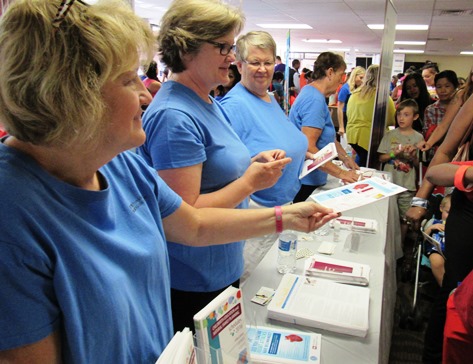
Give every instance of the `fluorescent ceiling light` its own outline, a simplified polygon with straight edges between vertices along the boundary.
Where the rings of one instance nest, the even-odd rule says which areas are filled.
[[[345,52],[349,52],[350,50],[350,48],[329,48],[330,51],[336,51]]]
[[[397,53],[424,53],[424,50],[412,50],[400,49],[396,49],[392,52]]]
[[[426,25],[415,25],[401,24],[397,24],[396,26],[396,30],[428,30],[430,26]],[[367,26],[371,29],[375,30],[384,29],[384,24],[368,24]]]
[[[460,54],[465,55],[473,55],[473,51],[464,51],[460,52]]]
[[[399,45],[424,45],[427,43],[424,41],[395,41],[394,44]]]
[[[342,43],[342,41],[334,39],[304,39],[301,41],[312,43],[325,43],[338,44]]]
[[[258,26],[262,28],[271,29],[313,29],[310,25],[298,23],[276,24],[268,24],[265,23],[261,24],[255,24]]]

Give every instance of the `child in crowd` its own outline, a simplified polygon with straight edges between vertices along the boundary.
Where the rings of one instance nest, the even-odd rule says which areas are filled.
[[[383,169],[392,173],[393,179],[393,183],[404,187],[408,190],[397,195],[397,200],[399,212],[401,220],[401,237],[403,244],[408,227],[404,217],[410,206],[411,201],[417,190],[416,179],[416,170],[419,164],[419,158],[418,151],[416,147],[417,143],[423,140],[423,135],[414,130],[412,126],[415,120],[419,119],[419,109],[415,100],[408,99],[401,102],[397,109],[396,114],[398,126],[396,129],[388,131],[384,136],[377,151],[379,154],[379,161],[385,164]]]
[[[445,249],[445,225],[451,206],[451,195],[446,195],[442,200],[440,204],[441,219],[436,219],[435,216],[427,222],[424,228],[424,232],[440,243],[441,252],[438,251],[437,247],[431,244],[426,245],[425,255],[429,258],[432,272],[439,286],[442,286],[442,282],[445,271],[445,260],[443,256]]]

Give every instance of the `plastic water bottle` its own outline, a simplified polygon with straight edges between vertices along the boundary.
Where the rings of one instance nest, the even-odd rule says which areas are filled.
[[[348,156],[348,157],[352,158],[353,155],[353,151],[351,145],[348,144],[346,148],[345,147],[345,151]]]
[[[295,272],[296,264],[297,238],[297,236],[294,232],[288,231],[280,234],[278,241],[278,250],[277,267],[277,271],[282,274]]]

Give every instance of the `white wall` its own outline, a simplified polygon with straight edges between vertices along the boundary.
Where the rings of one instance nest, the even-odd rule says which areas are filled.
[[[440,71],[445,70],[452,70],[456,72],[458,77],[463,77],[467,78],[473,66],[473,56],[462,55],[460,56],[440,56],[420,54],[406,54],[405,59],[406,62],[425,62],[427,59],[438,64]]]

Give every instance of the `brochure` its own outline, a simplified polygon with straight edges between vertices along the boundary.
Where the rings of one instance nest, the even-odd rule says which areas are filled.
[[[315,154],[314,153],[313,159],[309,159],[304,162],[301,173],[299,179],[304,177],[326,163],[337,157],[338,155],[335,143],[332,142],[327,145],[321,149]]]
[[[303,332],[291,329],[282,329],[271,327],[248,327],[248,337],[252,364],[287,364],[304,363],[319,364],[321,352],[321,334],[309,332]]]
[[[315,194],[309,196],[316,202],[326,207],[332,208],[336,212],[341,212],[352,209],[372,203],[384,198],[398,194],[406,190],[405,188],[392,183],[386,180],[375,177],[371,178],[367,179]]]

